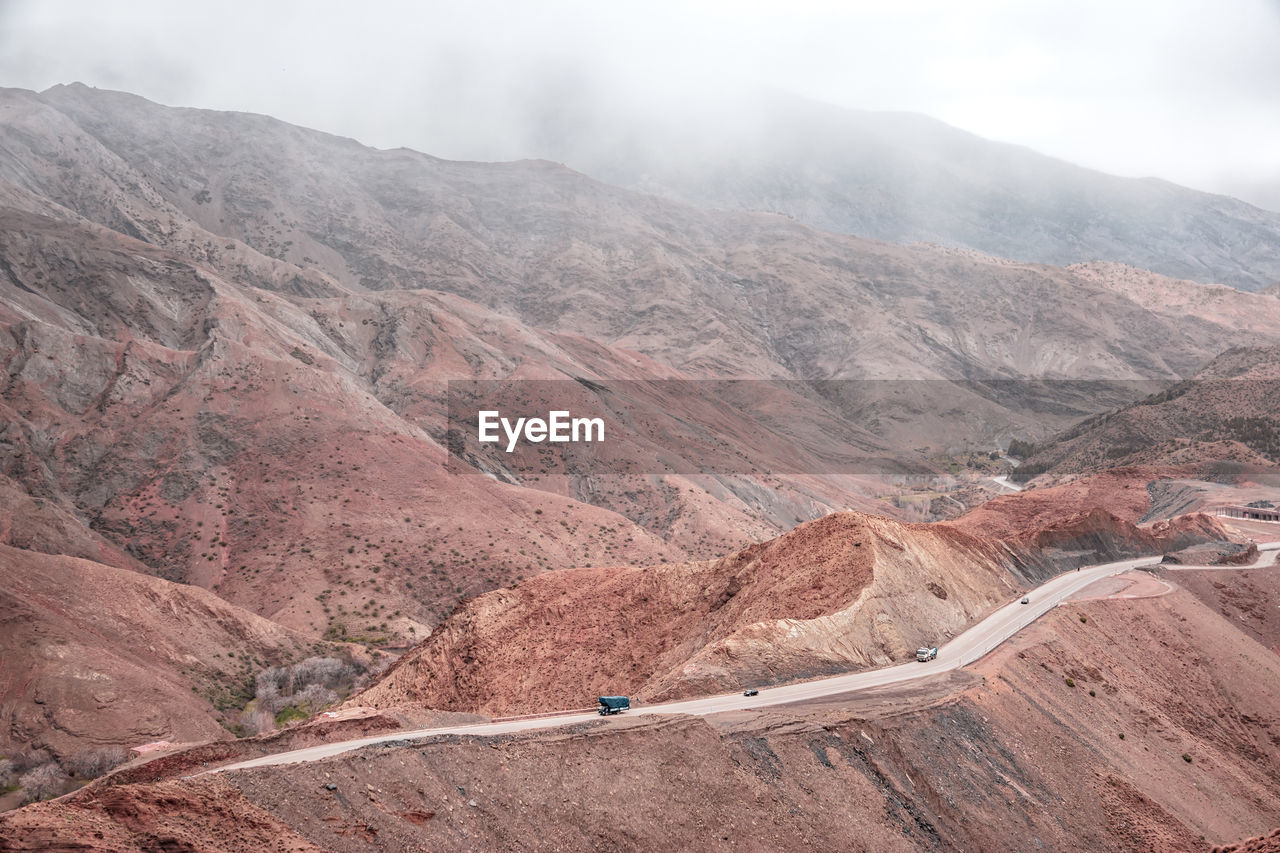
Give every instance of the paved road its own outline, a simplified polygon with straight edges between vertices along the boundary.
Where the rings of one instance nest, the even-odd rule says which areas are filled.
[[[941,647],[937,660],[926,663],[911,662],[879,669],[761,690],[757,697],[744,697],[739,693],[634,707],[631,714],[679,714],[702,715],[734,710],[762,708],[908,681],[942,673],[972,663],[1075,593],[1099,579],[1137,568],[1159,564],[1161,557],[1146,557],[1087,567],[1060,575],[1028,593],[1026,606],[1016,599]],[[571,715],[452,726],[372,736],[276,754],[221,767],[212,772],[312,761],[374,744],[450,734],[492,735],[556,727],[598,719],[594,712]],[[1280,548],[1280,541],[1259,547],[1269,550]],[[920,642],[929,642],[933,638],[921,637]]]
[[[1001,486],[1016,492],[1022,491],[1023,487],[1013,483],[1009,479],[1008,475],[1002,475],[989,478],[992,480],[992,481]]]

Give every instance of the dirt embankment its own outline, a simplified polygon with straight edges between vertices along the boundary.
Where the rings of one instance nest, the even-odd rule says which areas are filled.
[[[1177,584],[1204,602],[1206,606],[1280,656],[1280,572],[1271,566],[1262,569],[1233,571],[1226,570],[1180,571],[1172,573]]]
[[[1094,504],[1117,490],[1132,499],[1120,510],[1136,520],[1150,501],[1143,485],[1112,477],[1108,483],[1064,488],[1062,495],[1033,493],[1002,499],[953,523],[912,525],[852,512],[835,514],[720,560],[642,568],[583,569],[545,574],[513,588],[496,591],[469,601],[353,702],[384,708],[406,703],[436,708],[501,713],[584,706],[601,694],[620,693],[646,700],[677,698],[841,672],[908,659],[923,640],[953,637],[999,602],[1063,570],[1085,564],[1152,553],[1226,535],[1212,520],[1200,515],[1145,529]]]
[[[644,699],[669,698],[854,669],[907,657],[920,643],[913,626],[930,625],[934,635],[955,634],[994,602],[1015,594],[1017,582],[1006,569],[1007,555],[991,544],[944,526],[910,525],[856,513],[840,513],[799,527],[787,534],[717,561],[638,568],[584,569],[543,574],[512,589],[498,590],[470,601],[353,702],[384,708],[407,702],[438,708],[502,713],[587,705],[599,694],[624,693]]]
[[[103,789],[79,795],[70,804],[53,803],[41,804],[0,817],[0,850],[13,851],[75,850],[96,853],[126,853],[161,850],[197,853],[248,853],[269,850],[285,853],[321,853],[327,849],[309,842],[283,822],[249,800],[230,782],[212,776],[196,781],[178,781]]]
[[[977,536],[1000,540],[1014,551],[1021,573],[1034,582],[1078,566],[1178,550],[1205,542],[1226,540],[1232,536],[1216,519],[1204,514],[1192,514],[1139,526],[1152,509],[1152,485],[1173,476],[1172,470],[1152,468],[1125,468],[1063,484],[996,498],[948,524]]]
[[[990,849],[1200,851],[1270,832],[1280,819],[1280,660],[1193,596],[1182,592],[1156,599],[1075,602],[1053,612],[960,680],[923,686],[914,698],[898,691],[871,708],[862,697],[697,719],[626,717],[541,732],[488,738],[440,737],[427,742],[381,745],[314,763],[241,771],[222,776],[87,791],[66,800],[27,808],[0,818],[0,833],[25,851],[73,838],[90,850],[152,850],[173,839],[205,838],[185,849],[208,851],[418,849],[641,849],[772,850],[801,847],[875,851]]]
[[[1190,836],[1220,843],[1254,835],[1280,822],[1280,658],[1188,591],[1182,590],[1158,598],[1081,601],[1059,608],[974,668],[988,683],[975,697],[990,725],[1003,732],[1018,753],[1033,759],[1043,774],[1057,776],[1056,788],[1100,772],[1096,779],[1137,790],[1161,825],[1186,827]],[[1145,849],[1165,849],[1157,836]]]
[[[1215,846],[1210,853],[1280,853],[1280,828],[1264,836],[1260,836],[1235,844]]]

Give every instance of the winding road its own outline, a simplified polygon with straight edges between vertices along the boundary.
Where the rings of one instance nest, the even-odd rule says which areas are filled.
[[[727,711],[764,708],[904,682],[942,673],[974,662],[1068,598],[1098,580],[1135,569],[1159,564],[1162,558],[1155,556],[1095,565],[1064,573],[1025,594],[1030,603],[1021,605],[1021,595],[941,647],[937,659],[927,663],[913,662],[761,690],[758,696],[746,697],[739,693],[635,707],[632,713],[704,715]],[[274,765],[309,762],[375,744],[418,739],[442,735],[493,735],[557,727],[585,722],[600,718],[593,712],[405,731],[331,743],[270,755],[217,768],[208,772],[221,772]],[[1174,566],[1169,568],[1250,568],[1263,566],[1268,554],[1263,553],[1253,567],[1202,567]],[[1280,541],[1258,545],[1261,553],[1280,549]]]

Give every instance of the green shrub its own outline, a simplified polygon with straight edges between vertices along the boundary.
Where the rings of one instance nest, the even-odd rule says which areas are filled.
[[[1075,681],[1069,676],[1065,678],[1065,682],[1068,687],[1075,688]]]
[[[278,712],[275,716],[275,722],[277,726],[282,726],[296,720],[306,719],[308,715],[296,706],[289,705]]]

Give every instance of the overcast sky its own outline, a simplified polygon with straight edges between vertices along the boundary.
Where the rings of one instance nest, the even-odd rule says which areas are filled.
[[[0,0],[0,85],[37,89],[72,81],[131,91],[168,104],[262,112],[382,147],[407,146],[454,158],[536,155],[513,128],[533,120],[527,107],[534,91],[583,84],[616,109],[672,103],[725,83],[762,84],[842,106],[921,112],[986,137],[1023,144],[1082,165],[1128,176],[1153,175],[1280,209],[1280,0],[1126,2],[991,0],[893,2],[718,0],[675,2],[463,2],[326,2],[322,0],[184,3],[163,0]]]

